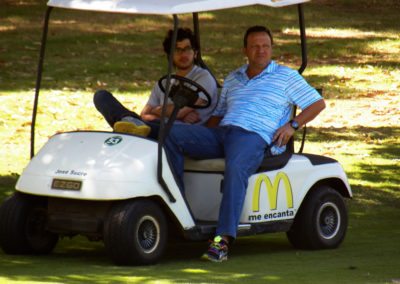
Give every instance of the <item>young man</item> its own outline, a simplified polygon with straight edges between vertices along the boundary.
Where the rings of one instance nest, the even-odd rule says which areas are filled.
[[[219,262],[227,259],[229,243],[236,238],[237,230],[244,201],[249,177],[256,172],[260,165],[268,148],[273,155],[281,154],[285,150],[285,146],[296,130],[316,117],[325,108],[325,103],[317,91],[308,84],[298,72],[287,67],[279,65],[271,59],[273,40],[271,33],[267,28],[260,26],[255,26],[248,29],[245,34],[243,52],[248,59],[248,63],[229,74],[225,81],[217,107],[208,123],[209,128],[195,125],[188,127],[181,125],[174,125],[166,141],[167,153],[177,175],[182,179],[183,173],[183,155],[205,159],[225,157],[225,167],[222,200],[220,206],[219,217],[215,238],[202,258],[207,260]],[[290,121],[290,116],[293,105],[298,105],[303,111]]]
[[[103,115],[111,127],[118,132],[126,132],[153,138],[157,138],[160,118],[165,94],[156,83],[148,100],[148,101],[141,112],[140,116],[124,107],[112,94],[107,91],[103,90],[96,92],[94,96],[94,103],[99,112]],[[215,80],[207,70],[195,65],[198,47],[196,39],[190,29],[179,28],[177,34],[177,40],[175,50],[173,56],[173,62],[177,75],[190,79],[201,85],[211,95],[211,106],[205,109],[195,109],[187,107],[180,109],[177,115],[177,123],[190,124],[204,124],[209,118],[217,102],[217,85]],[[163,42],[163,47],[168,59],[170,53],[173,31],[169,30],[166,37]],[[173,108],[173,102],[168,98],[167,116],[171,115]],[[202,100],[200,95],[200,104]]]

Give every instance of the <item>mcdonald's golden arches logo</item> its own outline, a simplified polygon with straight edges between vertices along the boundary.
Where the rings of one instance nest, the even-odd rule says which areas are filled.
[[[259,212],[260,208],[260,195],[262,184],[264,183],[266,188],[268,200],[269,200],[270,210],[277,210],[278,193],[280,188],[280,184],[282,181],[285,189],[287,204],[288,208],[293,208],[293,195],[291,185],[288,176],[283,172],[279,172],[275,177],[273,184],[271,182],[268,176],[264,174],[259,175],[255,183],[254,187],[252,205],[253,212]]]

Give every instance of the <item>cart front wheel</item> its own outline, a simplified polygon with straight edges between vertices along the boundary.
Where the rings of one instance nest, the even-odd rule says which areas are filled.
[[[47,219],[47,213],[46,198],[37,196],[28,195],[17,192],[4,201],[0,208],[0,245],[6,254],[45,254],[50,253],[58,242],[58,235],[54,233],[47,231],[46,227]]]
[[[132,201],[128,201],[117,204],[111,209],[105,222],[104,229],[104,241],[106,249],[108,253],[115,263],[121,265],[135,265],[154,264],[160,259],[164,252],[167,242],[167,223],[163,212],[155,202],[148,200],[136,200]]]

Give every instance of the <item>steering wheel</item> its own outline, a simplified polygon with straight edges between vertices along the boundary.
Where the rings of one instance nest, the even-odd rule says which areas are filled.
[[[187,106],[192,108],[199,109],[203,109],[209,107],[211,103],[211,97],[209,93],[199,84],[192,80],[181,76],[172,74],[171,77],[176,80],[178,84],[171,85],[169,95],[174,103],[179,107]],[[205,105],[195,105],[199,97],[200,91],[206,96],[207,100]],[[168,75],[165,75],[158,80],[158,86],[164,94],[166,92],[164,86],[162,82],[167,79]]]

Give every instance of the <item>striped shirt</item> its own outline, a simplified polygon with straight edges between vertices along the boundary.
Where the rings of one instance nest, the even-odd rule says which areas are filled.
[[[287,67],[278,64],[272,60],[269,65],[259,74],[251,79],[246,75],[247,65],[243,66],[229,74],[225,81],[217,107],[212,115],[223,117],[220,126],[234,125],[259,134],[270,146],[276,130],[288,122],[294,105],[304,109],[322,98],[318,92],[306,82],[304,78],[296,71]],[[280,147],[273,145],[271,151],[274,155],[283,153],[286,146]]]

